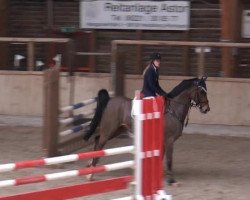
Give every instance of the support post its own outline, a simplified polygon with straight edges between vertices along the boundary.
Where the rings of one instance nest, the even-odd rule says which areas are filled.
[[[96,32],[94,29],[90,34],[90,41],[89,48],[90,52],[95,52],[96,50]],[[88,64],[90,68],[91,66],[91,72],[95,72],[96,70],[96,56],[94,55],[90,55],[89,58]]]
[[[113,40],[111,44],[112,45],[111,52],[111,87],[115,94],[115,96],[119,95],[123,95],[124,91],[124,73],[125,53],[119,52],[117,50],[117,45]]]
[[[0,37],[2,37],[7,36],[8,30],[8,1],[6,0],[1,0],[0,3]],[[8,64],[7,66],[8,60],[8,44],[2,43],[0,43],[0,68],[1,70],[6,69],[8,69]]]
[[[143,69],[142,68],[142,45],[137,45],[136,48],[136,72],[140,74],[142,74]],[[137,40],[141,40],[142,36],[142,30],[136,30],[136,38]]]
[[[191,47],[187,46],[183,46],[183,60],[184,74],[185,76],[189,76],[191,74],[190,67],[190,63],[189,48]],[[190,40],[190,33],[189,31],[185,31],[184,33],[183,31],[183,36],[187,42],[188,41]]]
[[[221,41],[224,42],[236,42],[240,39],[240,34],[241,26],[239,22],[241,22],[242,4],[241,0],[220,0],[221,10],[222,13],[221,18]],[[232,77],[234,74],[235,68],[237,65],[237,58],[234,53],[235,49],[228,47],[223,47],[222,50],[222,65],[221,76],[226,77]]]
[[[198,62],[199,63],[198,66],[198,76],[204,76],[205,70],[205,56],[204,47],[201,47],[201,51],[200,51],[198,59],[199,59]]]
[[[114,90],[114,94],[116,97],[117,93],[116,95],[117,88],[116,86],[117,86],[116,82],[117,72],[116,60],[117,54],[117,43],[114,41],[112,41],[111,44],[111,66],[110,70],[111,76],[111,88],[113,92]]]
[[[54,67],[56,68],[49,69],[44,72],[44,113],[43,117],[44,115],[43,123],[44,121],[43,140],[43,148],[49,158],[50,157],[56,156],[58,155],[57,148],[58,140],[59,124],[58,120],[59,110],[58,112],[59,104],[59,78],[60,72],[58,67]]]
[[[46,8],[47,14],[46,12],[47,16],[47,27],[49,31],[50,33],[53,28],[54,24],[53,13],[53,9],[54,5],[52,4],[54,4],[53,0],[47,0],[46,2],[47,10]]]
[[[34,53],[35,49],[34,46],[34,42],[28,42],[27,47],[27,56],[28,62],[27,60],[28,64],[27,62],[28,67],[28,71],[33,71],[34,69],[34,57],[35,51]]]
[[[198,63],[197,76],[204,76],[205,74],[205,53],[208,53],[212,50],[208,47],[197,47],[195,50],[198,55]]]
[[[70,105],[74,104],[75,88],[75,78],[74,74],[75,68],[75,61],[74,63],[75,57],[75,47],[74,42],[75,41],[71,40],[66,44],[66,56],[67,54],[66,66],[68,66],[69,70],[68,78],[70,86],[69,105]]]
[[[125,53],[119,52],[118,52],[116,56],[117,69],[116,72],[116,89],[115,94],[119,96],[124,96],[124,82],[125,80],[124,81],[125,76],[124,78],[125,64],[124,66],[126,58],[124,57],[126,56]]]

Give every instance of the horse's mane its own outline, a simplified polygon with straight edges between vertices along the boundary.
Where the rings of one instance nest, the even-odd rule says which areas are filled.
[[[189,88],[193,85],[194,81],[200,80],[197,78],[194,78],[190,79],[184,80],[175,87],[172,90],[169,94],[169,97],[170,95],[172,99],[173,98],[179,95],[180,93]]]

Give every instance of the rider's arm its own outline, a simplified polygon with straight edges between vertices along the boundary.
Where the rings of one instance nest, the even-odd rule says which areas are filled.
[[[170,94],[166,92],[160,87],[158,79],[157,78],[156,89],[156,93],[161,96],[163,96],[167,98],[172,98]]]

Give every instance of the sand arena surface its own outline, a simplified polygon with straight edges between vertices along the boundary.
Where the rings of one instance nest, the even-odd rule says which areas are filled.
[[[168,193],[173,195],[173,200],[227,200],[231,199],[240,200],[250,200],[250,138],[240,137],[213,136],[193,134],[184,134],[176,143],[174,153],[174,170],[176,179],[181,185],[178,187],[170,187],[166,185],[165,189]],[[3,164],[32,159],[38,159],[44,156],[41,146],[42,130],[40,126],[3,125],[0,126],[0,153],[1,151],[0,163]],[[60,165],[18,170],[14,172],[6,172],[0,174],[1,180],[13,179],[19,177],[25,177],[33,175],[52,173],[83,168],[87,165],[87,161],[77,161],[77,162]],[[0,196],[15,194],[32,191],[75,184],[86,181],[85,177],[76,177],[66,179],[20,186],[0,188]],[[90,200],[99,199],[109,199],[126,196],[130,194],[129,190],[122,191],[94,196],[78,198]],[[129,168],[125,170],[96,174],[95,178],[97,180],[131,174],[134,173]],[[102,158],[100,164],[107,164],[131,159],[131,155],[117,156]],[[128,145],[132,144],[132,140],[127,138],[123,139],[119,138],[112,141],[105,148],[109,148]],[[78,151],[81,152],[92,150],[92,145]]]

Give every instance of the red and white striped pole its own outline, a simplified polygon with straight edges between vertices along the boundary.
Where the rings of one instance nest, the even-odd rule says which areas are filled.
[[[12,179],[8,180],[0,181],[0,188],[5,187],[11,186],[15,186],[33,183],[43,182],[48,181],[62,179],[72,177],[80,176],[94,173],[98,173],[102,172],[111,171],[128,168],[132,168],[134,165],[134,161],[125,161],[123,162],[105,165],[101,165],[96,167],[91,167],[78,170],[74,170],[62,172],[47,174],[43,175],[39,175],[22,178]]]
[[[23,161],[14,163],[2,164],[0,166],[0,172],[14,171],[15,170],[25,168],[41,166],[48,165],[60,164],[70,162],[77,161],[83,159],[97,157],[109,156],[114,155],[118,155],[128,153],[134,153],[134,146],[126,146],[124,147],[114,148],[110,149],[95,151],[81,153],[68,155],[56,157],[33,160]]]
[[[162,189],[163,164],[162,163],[163,137],[163,117],[164,101],[162,97],[158,97],[154,98],[149,98],[141,100],[135,99],[133,102],[134,126],[135,138],[135,160],[136,164],[135,173],[136,184],[135,189],[135,198],[138,200],[152,200],[163,199],[170,200],[171,196],[166,194]]]

